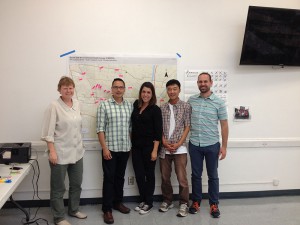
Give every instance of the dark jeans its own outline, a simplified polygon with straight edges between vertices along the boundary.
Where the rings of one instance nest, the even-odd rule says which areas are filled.
[[[113,207],[113,204],[117,203],[121,203],[123,200],[123,193],[124,183],[125,179],[124,179],[127,163],[129,156],[130,152],[112,152],[111,150],[112,159],[108,160],[105,160],[102,154],[102,166],[104,175],[103,184],[103,201],[102,208],[103,212],[111,211]]]
[[[213,145],[204,147],[196,146],[189,142],[189,152],[191,161],[192,175],[192,201],[202,201],[202,180],[203,164],[203,160],[205,159],[208,178],[208,186],[209,202],[210,204],[214,203],[219,204],[219,189],[218,166],[218,156],[220,149],[220,144],[219,142]]]
[[[148,205],[152,206],[153,204],[153,196],[155,188],[155,169],[156,161],[151,161],[151,153],[153,149],[153,146],[147,146],[143,147],[137,148],[132,148],[132,158],[133,166],[139,191],[140,195],[140,202],[144,202]]]

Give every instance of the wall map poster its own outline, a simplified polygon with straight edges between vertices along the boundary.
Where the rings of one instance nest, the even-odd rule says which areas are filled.
[[[153,57],[125,56],[94,56],[82,54],[69,56],[69,73],[76,85],[75,92],[75,96],[80,102],[83,121],[83,127],[82,131],[84,140],[92,140],[97,139],[96,128],[96,113],[99,103],[111,97],[111,84],[114,78],[120,78],[124,80],[126,84],[125,98],[132,102],[139,97],[138,96],[139,89],[142,83],[148,81],[152,82],[154,85],[159,106],[160,105],[168,100],[168,97],[165,88],[166,82],[170,79],[175,79],[177,76],[177,57],[163,57],[158,56]]]

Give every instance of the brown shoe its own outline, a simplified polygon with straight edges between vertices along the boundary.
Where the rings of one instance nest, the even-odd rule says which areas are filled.
[[[117,203],[119,204],[115,204],[113,208],[116,210],[120,211],[121,213],[126,214],[130,213],[130,209],[126,207],[126,206],[121,203]]]
[[[108,211],[106,213],[105,211],[103,216],[104,218],[104,222],[107,224],[113,224],[114,222],[113,215],[112,217],[112,212]]]

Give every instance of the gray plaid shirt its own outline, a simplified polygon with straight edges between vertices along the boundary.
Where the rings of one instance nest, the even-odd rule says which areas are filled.
[[[171,112],[170,110],[169,103],[166,103],[161,106],[162,115],[163,121],[163,135],[165,139],[169,141],[169,143],[177,143],[181,138],[183,134],[184,129],[186,126],[190,126],[191,122],[191,106],[187,103],[181,100],[180,100],[175,104],[173,106],[175,121],[175,129],[169,140],[170,120]],[[162,147],[159,157],[164,158],[165,152],[166,151],[164,147]]]
[[[112,98],[107,100],[100,103],[97,112],[97,127],[96,129],[97,133],[104,132],[105,134],[106,145],[110,151],[119,152],[126,152],[130,151],[131,147],[130,135],[131,129],[131,114],[133,109],[133,105],[125,99],[120,105]]]

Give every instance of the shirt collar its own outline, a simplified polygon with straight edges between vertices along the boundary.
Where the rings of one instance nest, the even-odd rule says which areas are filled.
[[[73,103],[73,107],[70,107],[67,105],[65,103],[61,98],[60,96],[58,99],[58,101],[61,105],[66,111],[69,111],[74,108],[74,102],[72,98]]]
[[[216,97],[216,95],[212,92],[211,91],[211,95],[206,98],[203,98],[199,93],[199,98],[208,99],[214,100]]]
[[[116,101],[113,97],[109,99],[110,102],[115,104],[119,104],[119,105],[124,103],[125,102],[124,98],[123,98],[121,103],[116,102]]]
[[[171,105],[176,107],[181,101],[181,99],[179,99],[175,104],[171,104],[168,100],[168,105]]]

